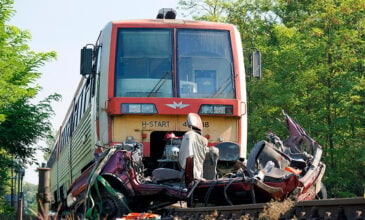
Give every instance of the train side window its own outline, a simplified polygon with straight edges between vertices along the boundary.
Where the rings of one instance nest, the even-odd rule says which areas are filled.
[[[78,109],[78,103],[75,103],[73,115],[73,124],[72,125],[74,129],[75,129],[78,123],[77,119]]]
[[[89,89],[89,85],[87,84],[85,84],[84,90],[83,101],[83,105],[84,107],[83,112],[84,112],[86,111],[88,107],[88,103]]]
[[[90,104],[90,97],[91,99],[90,94],[90,89],[91,87],[89,83],[87,86],[85,97],[85,104],[86,108],[88,108]]]
[[[82,118],[84,111],[84,94],[85,86],[83,86],[79,99],[80,105],[80,119]]]
[[[82,90],[77,100],[77,112],[76,117],[77,125],[75,126],[76,128],[79,123],[81,118],[82,112],[82,101],[81,103],[82,97]]]
[[[62,152],[64,148],[65,144],[65,129],[63,129],[61,137],[61,141],[60,152]]]
[[[78,121],[80,121],[83,115],[84,109],[83,94],[84,96],[84,88],[82,88],[80,95],[78,99],[79,106]]]

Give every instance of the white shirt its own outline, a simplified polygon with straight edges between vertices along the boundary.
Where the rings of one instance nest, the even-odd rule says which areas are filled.
[[[184,134],[179,153],[179,162],[182,168],[185,169],[186,164],[186,158],[190,156],[193,156],[194,160],[194,168],[193,172],[195,180],[196,179],[202,179],[203,177],[203,165],[206,153],[209,152],[209,148],[207,147],[208,143],[207,139],[196,132],[192,130],[190,130]]]

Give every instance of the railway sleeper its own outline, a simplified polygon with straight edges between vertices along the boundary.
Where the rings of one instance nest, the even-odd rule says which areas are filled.
[[[292,219],[305,220],[309,219],[314,220],[318,219],[331,220],[339,219],[344,220],[365,220],[365,198],[348,198],[344,199],[338,199],[316,200],[311,201],[297,202],[291,209],[287,210],[283,213],[276,213],[278,217],[270,213],[271,218],[261,218],[267,214],[267,208],[264,210],[269,203],[227,206],[208,207],[186,208],[169,208],[162,210],[161,214],[164,219],[249,219],[247,220],[256,219],[278,219],[283,220]]]

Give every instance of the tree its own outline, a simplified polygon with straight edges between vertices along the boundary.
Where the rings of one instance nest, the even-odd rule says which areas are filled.
[[[49,120],[53,113],[51,106],[51,102],[60,98],[57,94],[52,95],[37,103],[33,100],[41,88],[36,82],[41,74],[38,69],[47,62],[55,58],[56,52],[37,53],[31,50],[27,44],[31,37],[29,32],[20,30],[16,27],[5,24],[14,13],[12,0],[2,0],[0,3],[0,134],[0,172],[1,176],[0,181],[0,189],[1,195],[4,195],[6,190],[9,185],[13,169],[15,165],[14,160],[16,158],[24,166],[33,162],[36,149],[43,149],[35,145],[36,141],[40,138],[46,137],[51,127]],[[3,203],[3,198],[0,198],[0,202]],[[0,210],[0,212],[5,212],[8,210]]]
[[[22,160],[24,164],[31,164],[37,158],[34,158],[35,151],[41,147],[34,145],[38,138],[43,137],[45,138],[49,136],[51,132],[51,126],[49,119],[53,112],[51,106],[51,101],[58,100],[59,96],[57,95],[51,95],[44,100],[37,104],[31,104],[28,99],[23,98],[7,106],[3,112],[6,116],[5,120],[0,125],[0,147],[5,150],[8,154],[13,155],[18,159]]]
[[[285,106],[302,119],[302,123],[310,132],[324,147],[324,160],[328,166],[325,183],[329,185],[330,195],[338,197],[361,195],[364,185],[364,147],[364,101],[365,87],[362,86],[364,77],[364,65],[363,61],[364,53],[364,1],[354,1],[350,0],[340,1],[327,0],[322,2],[280,1],[271,8],[272,12],[280,16],[281,23],[273,25],[272,39],[265,47],[270,49],[266,50],[269,64],[269,69],[276,74],[267,79],[273,82],[284,82],[271,98],[276,100],[269,103],[274,106]]]
[[[37,212],[37,199],[36,201],[37,196],[36,195],[38,191],[38,186],[27,182],[25,182],[23,187],[24,195],[24,205],[25,213],[29,215],[33,215],[33,212]]]
[[[225,14],[226,8],[229,4],[229,0],[179,0],[179,9],[181,9],[186,12],[188,13],[182,15],[186,16],[191,15],[194,19],[199,20],[206,20],[210,21],[221,22],[225,20]]]

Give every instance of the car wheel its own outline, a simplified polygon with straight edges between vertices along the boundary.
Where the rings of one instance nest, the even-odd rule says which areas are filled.
[[[109,219],[114,219],[119,217],[123,217],[123,215],[128,214],[129,210],[126,198],[124,196],[120,191],[115,190],[115,195],[114,195],[107,190],[103,189],[100,194],[101,194],[101,205],[102,209],[100,210],[100,214],[102,218],[108,217],[106,218]]]

